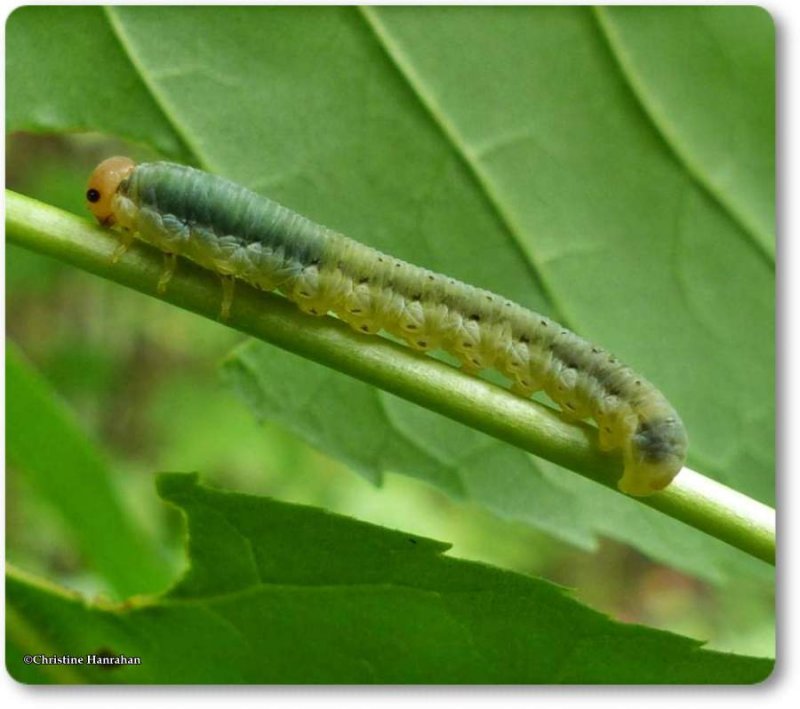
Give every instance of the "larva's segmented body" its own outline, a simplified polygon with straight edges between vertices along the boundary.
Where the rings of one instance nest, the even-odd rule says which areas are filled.
[[[592,417],[598,425],[600,445],[605,450],[621,449],[625,463],[619,489],[634,495],[646,495],[667,486],[684,464],[688,439],[679,417],[663,395],[652,385],[609,354],[545,317],[494,294],[402,261],[340,235],[230,181],[188,167],[167,163],[134,164],[115,157],[99,166],[90,180],[89,205],[103,223],[114,223],[130,236],[135,234],[168,254],[179,254],[225,276],[233,276],[265,290],[279,290],[308,314],[323,315],[331,311],[358,331],[371,334],[383,329],[419,350],[443,349],[458,358],[469,373],[492,367],[511,380],[513,392],[526,397],[541,389],[562,408],[564,417],[576,420]]]

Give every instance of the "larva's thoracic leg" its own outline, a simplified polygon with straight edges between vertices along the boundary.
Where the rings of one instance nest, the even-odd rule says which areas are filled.
[[[120,241],[113,253],[111,257],[111,263],[115,265],[118,261],[130,247],[134,240],[134,232],[128,229],[119,232]]]
[[[228,276],[221,276],[222,296],[220,315],[220,320],[227,320],[230,314],[230,310],[233,302],[235,287],[235,278]]]
[[[177,264],[177,254],[164,253],[164,268],[160,276],[157,286],[157,291],[160,295],[165,293],[168,285],[174,274]]]

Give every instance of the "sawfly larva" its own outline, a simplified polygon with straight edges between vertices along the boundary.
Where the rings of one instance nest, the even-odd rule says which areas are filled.
[[[263,290],[278,290],[307,313],[321,317],[331,311],[359,332],[374,334],[383,329],[419,350],[443,349],[458,358],[468,373],[493,368],[512,381],[512,392],[527,398],[540,389],[559,405],[565,418],[575,420],[593,418],[599,429],[599,446],[605,450],[621,450],[625,469],[617,486],[625,493],[642,496],[666,487],[683,466],[688,442],[681,419],[659,390],[608,353],[554,322],[503,297],[397,259],[338,234],[228,180],[189,167],[163,162],[136,165],[127,158],[115,157],[102,162],[91,175],[86,195],[91,210],[101,224],[119,229],[123,238],[115,255],[117,259],[137,235],[166,254],[166,266],[158,286],[165,289],[179,254],[223,276],[222,315],[226,317],[232,302],[235,277]]]

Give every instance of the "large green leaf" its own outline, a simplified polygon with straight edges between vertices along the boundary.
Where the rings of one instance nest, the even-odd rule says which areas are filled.
[[[165,588],[169,578],[169,564],[159,553],[153,539],[147,535],[126,507],[115,487],[114,477],[103,455],[87,437],[51,388],[9,342],[6,354],[6,443],[9,462],[42,499],[46,500],[62,521],[91,569],[108,584],[108,589],[121,598],[135,593],[152,592]]]
[[[373,246],[499,292],[552,316],[617,353],[662,387],[689,425],[692,466],[768,503],[774,501],[774,314],[771,216],[775,180],[769,168],[774,140],[771,112],[773,29],[762,10],[742,7],[617,9],[597,14],[588,8],[118,8],[106,11],[111,31],[127,61],[128,79],[146,86],[148,112],[153,104],[202,166],[241,181]],[[611,531],[666,560],[719,578],[728,564],[727,550],[698,543],[696,534],[676,526],[665,540],[660,522],[633,524],[626,504],[601,505],[594,490],[498,447],[481,472],[427,465],[417,454],[428,418],[405,407],[388,428],[384,417],[359,420],[361,441],[386,441],[404,431],[403,471],[430,480],[512,517],[536,494],[532,509],[597,510],[594,514],[536,514],[539,525],[585,545],[593,533]],[[45,100],[10,85],[8,102],[16,108],[9,125],[26,126],[44,103],[69,116],[77,97],[53,84]],[[485,445],[485,439],[452,432],[453,460]],[[300,364],[286,366],[282,383],[286,397],[309,375]],[[318,441],[303,419],[309,408],[279,415],[284,424]],[[335,429],[337,412],[332,408],[315,412],[318,429]],[[62,10],[60,22],[79,28],[89,10]],[[30,26],[26,40],[31,46],[62,41]],[[108,115],[118,107],[108,100],[91,127],[109,130]],[[95,40],[76,30],[68,43],[96,47]],[[53,60],[37,64],[41,76],[57,75]],[[520,498],[512,481],[529,480],[528,494]],[[706,141],[710,125],[731,139]],[[378,476],[387,462],[376,458],[369,475]],[[753,160],[758,164],[758,179],[745,177]],[[727,97],[724,106],[703,99],[710,95]],[[493,475],[497,465],[507,465],[508,474]],[[270,367],[256,376],[270,382]],[[14,14],[21,26],[27,8]],[[481,484],[463,485],[468,474]]]
[[[141,665],[105,668],[75,665],[44,667],[37,681],[182,683],[749,683],[761,681],[771,673],[772,661],[707,651],[688,638],[614,621],[577,603],[559,588],[547,582],[444,556],[447,544],[370,525],[315,509],[198,486],[195,476],[174,474],[159,477],[160,495],[183,509],[187,516],[190,563],[184,578],[164,597],[138,599],[121,605],[95,604],[38,583],[14,571],[8,578],[9,636],[13,653],[6,655],[10,673],[22,680],[34,679],[19,654],[118,655],[141,658]]]

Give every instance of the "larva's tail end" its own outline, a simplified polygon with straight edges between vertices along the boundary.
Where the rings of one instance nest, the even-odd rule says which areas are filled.
[[[623,474],[618,483],[618,489],[624,493],[632,496],[641,497],[647,496],[664,489],[670,484],[682,467],[682,461],[667,461],[656,463],[648,463],[644,461],[634,462],[636,461],[626,461]]]
[[[685,461],[688,441],[684,427],[677,415],[671,412],[667,416],[650,418],[640,422],[633,436],[625,447],[623,476],[618,483],[618,489],[627,494],[641,497],[652,494],[667,487],[683,467]]]

